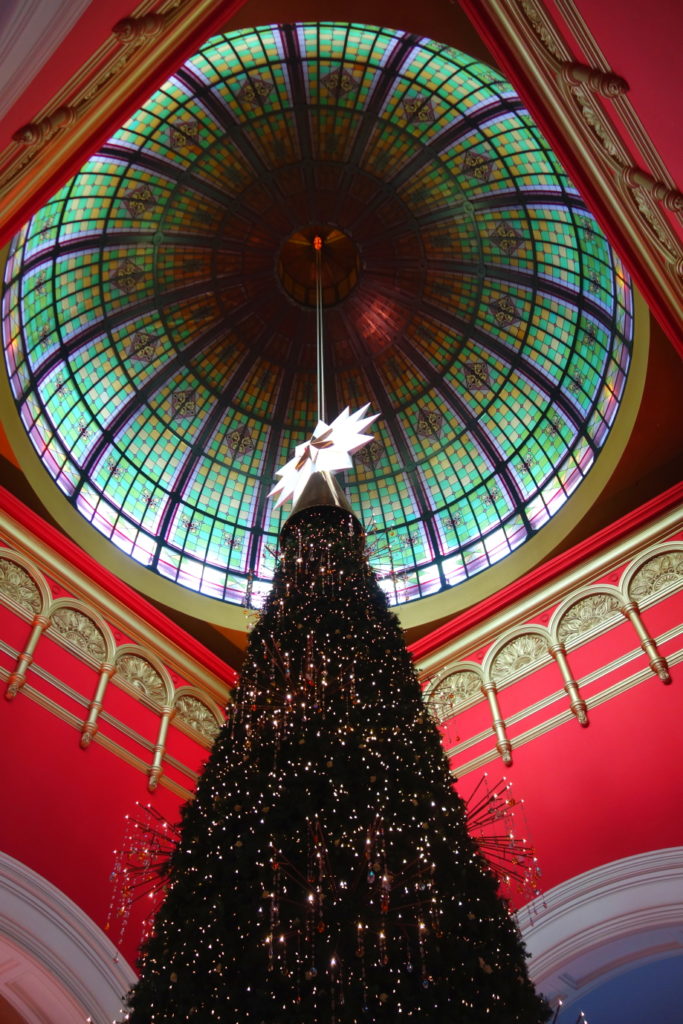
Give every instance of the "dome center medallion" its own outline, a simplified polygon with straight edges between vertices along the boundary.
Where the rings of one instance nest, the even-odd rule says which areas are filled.
[[[322,297],[324,306],[332,306],[344,300],[354,288],[358,280],[361,263],[359,250],[355,242],[346,234],[335,227],[313,224],[294,231],[284,242],[280,250],[277,263],[277,273],[281,284],[288,296],[300,305],[311,307],[316,306],[316,255],[315,238],[322,239],[321,253]]]

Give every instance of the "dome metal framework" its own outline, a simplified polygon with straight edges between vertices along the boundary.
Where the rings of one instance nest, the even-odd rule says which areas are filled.
[[[8,378],[21,420],[45,467],[68,500],[96,529],[143,566],[200,594],[238,604],[258,599],[270,586],[283,512],[268,497],[277,470],[315,425],[315,323],[310,301],[311,237],[318,232],[327,240],[326,319],[328,414],[369,402],[382,416],[343,485],[374,539],[376,565],[391,601],[401,603],[443,590],[483,571],[523,544],[556,513],[586,476],[607,438],[624,391],[633,341],[633,296],[627,273],[514,91],[495,70],[449,47],[401,31],[326,23],[271,26],[213,37],[165,83],[16,236],[9,249],[3,299],[3,336]]]

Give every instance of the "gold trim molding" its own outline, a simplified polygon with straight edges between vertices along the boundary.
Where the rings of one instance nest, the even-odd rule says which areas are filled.
[[[642,669],[588,698],[587,705],[589,709],[597,707],[617,697],[638,685],[651,681],[651,673],[646,669]],[[574,716],[571,709],[565,708],[541,723],[521,733],[514,735],[514,748],[521,747],[560,726],[572,721]],[[498,758],[500,754],[497,746],[488,750],[469,761],[454,765],[452,771],[458,779],[473,771],[478,770]],[[547,700],[526,710],[523,715],[510,716],[508,724],[516,724],[528,715],[560,698],[560,692],[549,696]],[[668,658],[671,666],[683,663],[683,651],[680,651]],[[457,756],[465,746],[459,746],[447,752],[450,757]],[[471,746],[485,738],[484,733],[472,739]],[[663,642],[664,638],[658,638],[658,642]],[[676,635],[681,635],[679,630]]]
[[[557,128],[579,154],[595,184],[605,209],[615,218],[651,282],[668,307],[672,319],[683,333],[683,242],[664,211],[672,212],[683,229],[683,198],[641,122],[630,100],[628,81],[609,66],[572,0],[557,0],[556,7],[562,26],[551,17],[543,0],[489,0],[482,15],[495,28],[512,59],[530,83],[536,97]],[[586,64],[576,58],[570,44],[583,53]],[[645,166],[636,163],[633,153],[641,153]],[[476,24],[477,16],[474,6],[471,14]]]
[[[21,651],[15,651],[0,637],[0,647],[14,660],[13,668],[0,673],[6,679],[5,696],[7,700],[38,693],[30,684],[31,673],[35,673],[85,709],[82,721],[71,713],[65,720],[80,730],[80,746],[86,750],[95,739],[112,749],[119,746],[100,733],[100,723],[104,722],[125,733],[137,743],[152,750],[151,764],[146,767],[150,792],[156,789],[163,776],[169,726],[173,723],[205,750],[209,750],[224,720],[217,701],[209,694],[222,695],[217,679],[207,694],[204,688],[210,673],[197,663],[178,686],[174,684],[173,675],[178,675],[177,662],[171,658],[167,664],[156,652],[134,642],[116,642],[116,630],[98,608],[74,596],[53,598],[49,584],[40,567],[24,553],[0,545],[0,602],[30,624],[30,633]],[[40,667],[41,639],[44,635],[67,650],[97,676],[91,695],[79,693]],[[146,740],[106,713],[107,692],[111,682],[158,716],[159,722],[154,743]],[[64,717],[67,711],[50,701],[50,709]],[[145,629],[131,630],[127,624],[125,632],[134,636]],[[138,758],[129,762],[138,767],[144,763]],[[174,653],[170,642],[163,653]],[[3,514],[0,512],[0,533],[2,537]]]
[[[632,599],[632,581],[640,569],[660,555],[673,555],[683,550],[683,541],[674,540],[675,535],[683,530],[683,505],[675,508],[569,571],[559,576],[521,600],[511,603],[500,612],[417,661],[418,672],[423,680],[429,679],[433,685],[448,672],[454,671],[456,665],[461,669],[470,653],[485,647],[492,651],[517,635],[532,632],[543,633],[549,643],[567,642],[557,632],[560,620],[569,607],[584,597],[613,590],[623,605]],[[683,579],[665,563],[661,571],[667,582],[660,588],[653,586],[645,593],[637,595],[639,606],[644,609],[683,586]],[[614,572],[620,575],[620,588],[611,588],[595,582]],[[531,621],[552,613],[553,617],[548,628]],[[485,662],[493,656],[488,653]]]
[[[241,3],[218,3],[214,0],[141,0],[130,15],[114,25],[108,38],[84,63],[77,72],[28,123],[16,130],[12,142],[0,156],[0,197],[4,218],[8,220],[19,215],[38,191],[53,182],[56,189],[61,183],[56,177],[80,151],[93,148],[92,139],[97,137],[102,125],[120,117],[131,97],[138,95],[175,53],[182,50],[186,41],[214,21],[218,10],[223,7],[225,21]]]
[[[52,548],[0,509],[0,536],[9,547],[0,549],[0,557],[11,557],[22,565],[38,583],[44,600],[51,601],[51,591],[42,573],[53,579],[72,595],[74,600],[82,601],[99,618],[127,635],[135,638],[165,665],[173,666],[173,670],[220,706],[230,701],[230,689],[222,678],[195,660],[169,636],[162,633]],[[26,617],[26,610],[16,606],[18,613]],[[233,670],[226,664],[226,675]]]
[[[23,692],[27,698],[65,723],[80,732],[83,724],[78,717],[27,683]],[[100,734],[93,738],[95,742],[144,775],[149,775],[149,766],[141,759],[126,749],[106,735]],[[162,776],[158,783],[184,801],[191,799],[193,794],[172,779]],[[6,676],[5,670],[0,666],[0,680]]]
[[[623,542],[580,567],[579,573],[569,573],[524,601],[512,605],[503,612],[418,662],[418,672],[427,683],[423,696],[426,704],[440,723],[445,723],[487,698],[496,749],[506,765],[512,764],[512,752],[520,737],[508,737],[508,726],[558,699],[564,691],[570,710],[554,717],[557,725],[573,717],[583,728],[589,724],[588,707],[600,702],[594,694],[586,700],[581,690],[595,679],[579,680],[573,674],[571,652],[627,620],[640,649],[650,665],[643,678],[657,677],[663,684],[670,684],[672,656],[662,654],[660,641],[651,635],[640,612],[683,590],[683,539],[676,537],[662,542],[662,536],[679,534],[683,521],[683,505],[630,537],[630,559],[625,555]],[[507,720],[501,711],[497,693],[553,663],[563,689]],[[446,753],[451,757],[485,738],[483,734],[465,741]],[[614,584],[603,582],[607,574],[618,579]],[[683,653],[674,651],[673,660],[681,660]],[[600,676],[611,671],[611,666],[603,666]],[[554,727],[544,722],[541,731]],[[534,620],[547,619],[547,626]]]
[[[629,668],[641,655],[640,648],[632,648],[605,664],[582,677],[580,681],[582,687],[592,687],[606,677],[612,674]],[[552,691],[520,710],[509,715],[506,724],[510,727],[516,726],[527,718],[535,716],[563,699],[563,689]],[[445,751],[449,758],[458,755],[484,741],[492,735],[487,729],[462,740]],[[600,693],[616,696],[623,692],[620,687],[624,680],[635,679],[639,682],[651,681],[653,675],[644,668],[604,690]],[[683,627],[675,627],[658,636],[656,641],[660,644],[665,645],[683,639]],[[558,723],[571,722],[571,714],[564,709],[558,717]],[[669,656],[672,665],[683,661],[683,650]],[[594,706],[601,701],[599,692],[593,692],[588,702]],[[547,722],[538,726],[543,729]]]

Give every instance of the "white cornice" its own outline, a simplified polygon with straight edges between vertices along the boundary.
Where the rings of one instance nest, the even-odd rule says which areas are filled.
[[[0,992],[24,1017],[28,1024],[71,1024],[89,1017],[94,1024],[109,1024],[120,1010],[122,997],[135,979],[135,974],[107,937],[79,907],[54,885],[19,861],[0,851],[0,946],[9,956],[1,958]]]
[[[569,879],[521,908],[516,915],[530,956],[530,974],[535,983],[551,1001],[569,996],[575,1000],[602,983],[648,961],[683,954],[683,846],[651,851],[614,861]]]

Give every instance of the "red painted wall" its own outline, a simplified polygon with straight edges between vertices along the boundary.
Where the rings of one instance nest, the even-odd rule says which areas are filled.
[[[653,674],[630,623],[626,622],[569,652],[568,659],[575,678],[597,672],[598,678],[580,690],[589,703],[589,727],[583,728],[573,719],[522,745],[515,746],[516,736],[567,707],[565,694],[548,708],[507,728],[513,749],[513,765],[506,769],[498,758],[485,766],[492,781],[504,774],[512,782],[514,798],[524,802],[526,837],[537,851],[544,890],[609,861],[660,848],[683,844],[683,774],[680,770],[681,726],[683,719],[683,665],[675,663],[683,647],[683,592],[679,590],[642,613],[650,635],[660,636],[668,631],[679,633],[660,645],[660,653],[670,659],[672,683],[665,684]],[[553,663],[500,690],[499,700],[504,719],[561,688],[559,670]],[[445,725],[445,733],[451,742],[487,728],[489,739],[452,757],[453,768],[492,748],[490,711],[482,702]],[[591,709],[591,697],[644,669],[645,681]],[[458,788],[466,798],[479,781],[482,768],[460,776]],[[622,664],[617,663],[635,652],[636,656]]]
[[[121,846],[127,814],[134,813],[136,801],[153,803],[169,820],[177,821],[179,800],[161,786],[152,797],[147,791],[145,777],[94,742],[87,751],[80,749],[78,732],[20,694],[13,702],[0,704],[0,735],[4,781],[2,789],[1,840],[3,851],[23,862],[61,889],[104,929],[112,893],[111,875],[115,849]],[[134,964],[140,931],[139,911],[129,926],[121,951],[128,961]],[[119,922],[115,921],[108,934],[116,942]]]
[[[683,774],[680,770],[680,724],[683,719],[683,669],[677,661],[682,651],[683,592],[679,590],[645,608],[642,617],[652,635],[662,637],[661,653],[670,659],[673,680],[668,686],[652,674],[632,626],[625,621],[567,654],[577,681],[594,672],[597,679],[581,688],[589,702],[606,688],[642,670],[645,678],[628,690],[589,710],[590,724],[585,730],[571,719],[521,746],[520,734],[568,707],[558,668],[553,662],[500,689],[500,703],[513,749],[513,766],[506,770],[497,757],[485,766],[493,782],[504,774],[513,782],[513,796],[524,804],[517,820],[517,838],[527,838],[536,849],[545,890],[579,873],[624,856],[683,843]],[[49,636],[42,636],[26,681],[29,687],[12,701],[0,701],[0,745],[4,778],[0,803],[0,844],[4,850],[40,873],[74,900],[104,929],[113,890],[110,880],[115,850],[122,843],[126,814],[135,813],[136,802],[153,804],[168,821],[178,821],[180,799],[162,786],[150,796],[145,773],[94,741],[87,750],[80,749],[80,728],[98,673]],[[148,766],[160,716],[112,682],[105,698],[105,711],[121,724],[102,722],[101,731]],[[493,749],[490,711],[483,701],[445,725],[446,746],[455,745],[454,769]],[[200,770],[207,750],[171,725],[167,754],[186,768],[165,764],[165,777],[191,789],[190,772]],[[21,651],[29,632],[29,624],[0,603],[0,667],[6,679],[15,662],[4,646]],[[124,957],[133,963],[143,915],[139,907],[121,946]],[[550,694],[558,694],[550,706],[515,724],[509,719]],[[482,769],[462,774],[457,787],[466,798],[482,776]],[[38,695],[76,716],[71,725],[33,698]],[[71,687],[71,697],[39,673],[39,668]],[[457,747],[481,731],[485,735],[477,745],[460,752]],[[115,920],[109,935],[117,942],[119,922]]]

